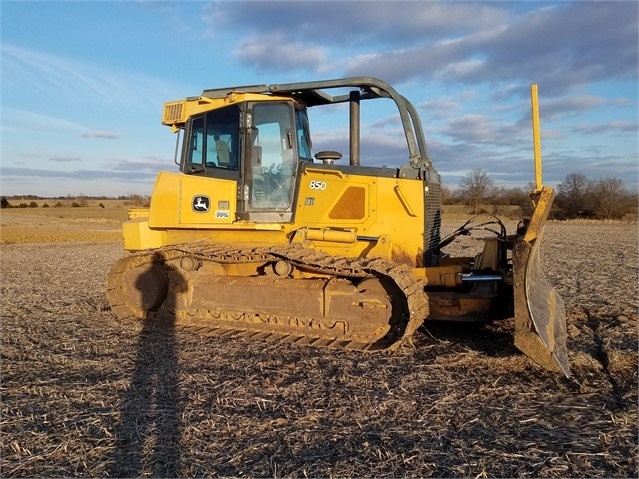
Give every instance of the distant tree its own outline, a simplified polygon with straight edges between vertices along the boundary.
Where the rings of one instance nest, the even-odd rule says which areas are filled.
[[[488,193],[486,197],[486,202],[492,205],[507,205],[508,203],[506,196],[506,188],[502,187],[494,186]]]
[[[442,185],[441,190],[441,196],[442,204],[448,204],[446,205],[453,204],[453,202],[454,194],[450,187]]]
[[[624,188],[622,179],[612,177],[609,177],[599,180],[594,183],[592,188],[593,192],[594,208],[596,216],[602,219],[617,219],[623,217],[623,215],[629,212],[634,205],[634,197]]]
[[[557,203],[562,209],[564,216],[572,218],[576,217],[591,216],[593,207],[591,195],[591,182],[583,173],[568,173],[563,182],[558,184]]]
[[[76,198],[76,202],[78,202],[81,207],[85,207],[88,206],[88,198],[84,193],[80,193]]]
[[[1,208],[7,208],[11,207],[11,206],[8,200],[4,197],[2,197],[0,201],[0,204]]]
[[[505,196],[506,204],[511,205],[515,205],[520,207],[523,213],[523,215],[528,216],[532,215],[533,209],[533,204],[530,196],[530,192],[535,188],[533,187],[531,188],[512,188],[505,190],[504,194]]]
[[[28,206],[30,207],[28,208],[36,208],[38,207],[38,203],[35,201],[31,201]]]
[[[118,197],[126,200],[124,203],[125,206],[146,207],[150,206],[150,197],[138,194],[130,194],[132,195]]]
[[[50,206],[49,204],[45,202],[42,206],[42,208],[49,208]]]
[[[475,169],[468,172],[460,181],[460,187],[461,193],[468,205],[472,206],[472,213],[474,214],[478,213],[479,205],[489,197],[494,187],[494,181],[487,173],[481,169]]]
[[[503,198],[503,203],[511,205],[520,205],[524,201],[530,201],[528,191],[521,188],[509,188],[507,189],[502,189],[501,194]]]

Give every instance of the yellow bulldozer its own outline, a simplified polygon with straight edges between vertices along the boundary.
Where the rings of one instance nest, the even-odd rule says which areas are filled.
[[[499,218],[489,221],[494,227],[468,222],[452,234],[441,239],[441,179],[429,158],[419,117],[413,105],[386,82],[368,76],[333,80],[207,89],[201,95],[165,103],[162,123],[178,134],[175,159],[180,171],[158,173],[149,208],[129,210],[129,220],[123,224],[124,248],[131,253],[113,264],[107,279],[107,295],[111,310],[119,318],[137,318],[147,321],[167,321],[219,335],[361,351],[395,350],[427,320],[486,321],[514,318],[516,347],[544,368],[570,374],[566,348],[565,315],[562,299],[544,276],[540,262],[540,240],[555,193],[542,185],[536,86],[533,90],[533,131],[537,185],[530,195],[534,213],[509,235]],[[360,165],[360,102],[377,99],[391,100],[397,108],[406,144],[406,158],[399,168]],[[320,151],[313,154],[308,109],[339,104],[349,105],[349,164],[340,164],[341,151]],[[489,231],[479,252],[470,257],[452,257],[441,251],[446,245],[477,227]]]

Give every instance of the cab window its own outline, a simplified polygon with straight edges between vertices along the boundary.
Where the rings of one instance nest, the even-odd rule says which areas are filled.
[[[296,132],[299,160],[312,162],[313,160],[311,150],[312,145],[310,135],[308,118],[305,110],[298,109],[296,112]]]
[[[204,117],[192,118],[191,133],[190,146],[188,162],[193,164],[202,165],[204,164]]]
[[[206,113],[206,166],[230,169],[238,169],[239,121],[239,111],[236,105]]]
[[[239,148],[239,108],[235,105],[208,112],[204,115],[193,117],[191,121],[190,135],[186,161],[191,172],[195,166],[203,168],[194,170],[199,173],[204,172],[216,176],[208,170],[220,168],[230,170],[238,170]]]
[[[293,192],[294,177],[297,170],[297,161],[295,133],[293,129],[293,116],[291,106],[285,103],[270,102],[266,103],[254,104],[252,112],[252,139],[250,169],[250,188],[249,205],[252,210],[270,210],[281,211],[290,208]]]

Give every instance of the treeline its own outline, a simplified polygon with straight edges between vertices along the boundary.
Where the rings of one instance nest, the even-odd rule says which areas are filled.
[[[28,203],[24,202],[17,202],[11,203],[4,197],[1,198],[0,207],[3,208],[36,208],[40,205],[37,201],[33,200]],[[69,203],[64,203],[61,201],[57,201],[56,203],[52,203],[54,208],[70,206],[73,207],[85,207],[90,205],[87,200],[83,200],[81,201],[72,201]],[[52,206],[47,202],[45,201],[41,206],[44,208],[48,208]],[[103,208],[105,207],[103,203],[99,203],[98,207],[99,206]]]
[[[64,207],[68,206],[75,207],[84,207],[89,206],[89,202],[104,201],[121,201],[124,206],[135,206],[148,207],[151,199],[147,196],[135,194],[114,197],[100,196],[90,196],[84,195],[74,196],[42,197],[34,195],[18,195],[2,197],[0,205],[1,208],[37,208],[40,202],[44,201],[41,206],[46,209],[51,206],[56,207]],[[104,203],[100,202],[97,206],[105,207]]]
[[[570,173],[557,188],[557,201],[561,216],[569,218],[587,218],[618,219],[629,213],[637,213],[638,195],[630,192],[625,188],[622,180],[615,177],[609,177],[595,180],[591,179],[580,173]]]
[[[596,219],[620,219],[627,215],[637,216],[639,200],[638,193],[626,189],[621,179],[614,177],[608,177],[600,179],[590,179],[580,173],[570,173],[557,185],[551,217],[557,219],[589,218]],[[461,180],[458,188],[453,189],[444,186],[442,200],[444,204],[463,204],[471,206],[474,214],[481,211],[481,205],[519,205],[527,216],[533,211],[529,193],[535,186],[530,183],[527,188],[507,188],[495,186],[494,181],[486,172],[478,168],[468,172]]]
[[[79,201],[113,200],[126,200],[133,201],[142,198],[146,200],[149,198],[143,195],[133,194],[117,196],[93,196],[81,194],[77,195],[55,196],[20,195],[15,195],[3,196],[7,201],[11,200],[15,201],[38,200],[56,200]]]

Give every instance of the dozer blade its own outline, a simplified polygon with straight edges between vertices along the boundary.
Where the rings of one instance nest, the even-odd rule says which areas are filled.
[[[569,378],[570,372],[568,362],[566,342],[566,320],[563,300],[554,287],[549,283],[542,270],[540,258],[541,241],[546,220],[554,198],[553,188],[543,187],[538,193],[535,210],[524,236],[515,243],[513,250],[514,300],[515,320],[515,346],[534,361],[544,368],[553,371],[561,371]]]

